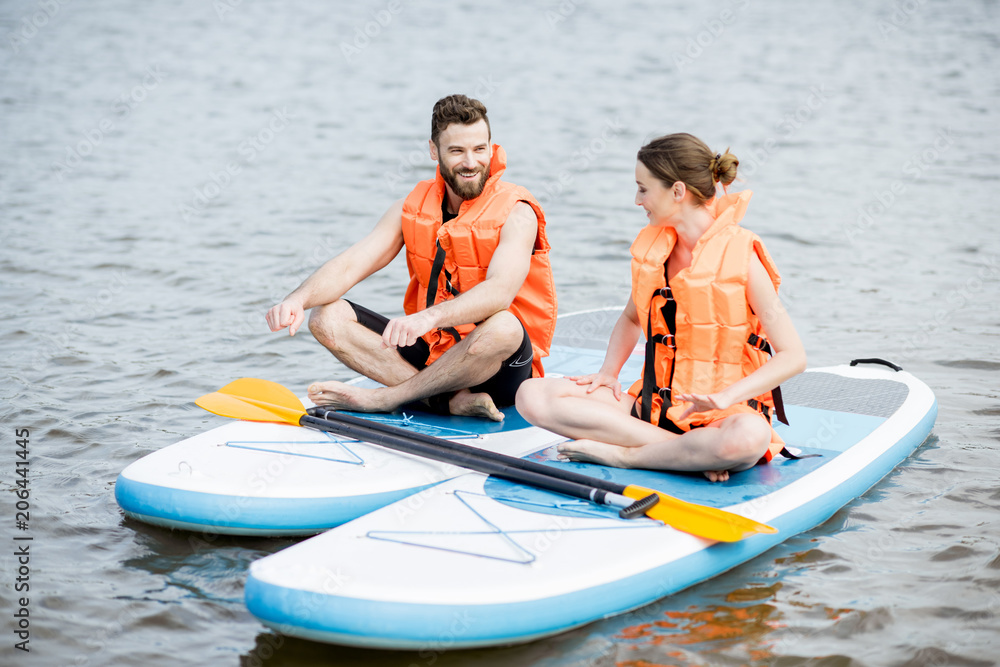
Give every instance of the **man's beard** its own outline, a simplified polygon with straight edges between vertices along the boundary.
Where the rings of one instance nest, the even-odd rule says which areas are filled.
[[[476,199],[482,192],[489,175],[488,167],[480,165],[476,170],[480,173],[480,177],[476,180],[470,182],[460,178],[456,172],[461,169],[448,170],[446,166],[439,162],[440,169],[442,177],[445,181],[458,196],[464,200]]]

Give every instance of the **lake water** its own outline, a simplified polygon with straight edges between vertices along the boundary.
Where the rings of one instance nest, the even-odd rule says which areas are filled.
[[[994,200],[1000,169],[1000,7],[988,1],[617,3],[578,2],[436,3],[401,0],[347,3],[8,0],[0,5],[0,369],[0,468],[5,492],[0,592],[5,621],[0,663],[34,665],[630,665],[991,665],[1000,645],[1000,242]],[[310,380],[350,377],[305,333],[293,338],[268,332],[262,314],[326,259],[362,236],[389,204],[434,170],[425,150],[432,103],[456,91],[480,98],[489,107],[494,137],[509,154],[508,179],[531,189],[546,207],[561,312],[623,304],[628,295],[628,246],[646,219],[633,204],[635,153],[645,139],[684,130],[740,157],[745,187],[756,193],[744,224],[761,234],[784,274],[782,294],[816,367],[874,355],[895,361],[932,386],[941,406],[929,440],[880,484],[825,523],[730,572],[637,612],[524,646],[463,652],[372,652],[281,638],[261,626],[241,604],[248,563],[294,540],[213,538],[125,521],[112,496],[115,477],[141,455],[221,423],[192,401],[240,376],[268,377],[301,392]],[[30,432],[30,654],[15,649],[17,558],[14,554],[17,429]],[[351,292],[352,298],[389,315],[400,312],[406,265],[398,261]]]

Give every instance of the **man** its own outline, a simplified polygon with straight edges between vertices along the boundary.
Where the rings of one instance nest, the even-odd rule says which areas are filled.
[[[557,309],[543,210],[526,189],[500,180],[507,160],[502,147],[493,144],[485,105],[461,94],[439,99],[433,110],[429,155],[439,163],[436,178],[419,183],[407,197],[394,203],[365,238],[318,269],[281,303],[271,308],[265,316],[272,332],[288,327],[293,336],[305,319],[303,311],[313,309],[308,326],[316,338],[347,366],[385,386],[371,390],[333,381],[312,383],[307,394],[313,403],[360,411],[390,411],[409,402],[424,400],[433,411],[503,420],[500,408],[512,405],[519,384],[528,378],[543,375],[540,359],[549,353]],[[410,279],[404,300],[405,315],[391,320],[341,298],[349,289],[389,263],[405,246]]]

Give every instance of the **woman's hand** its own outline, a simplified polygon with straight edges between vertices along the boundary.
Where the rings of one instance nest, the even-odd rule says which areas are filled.
[[[695,413],[705,412],[713,410],[723,410],[731,406],[734,403],[728,399],[725,392],[720,392],[712,394],[680,394],[676,397],[681,401],[692,404],[679,416],[678,420],[682,420]]]
[[[592,393],[600,387],[605,386],[611,389],[616,400],[621,400],[622,391],[621,386],[616,377],[602,371],[584,376],[570,376],[566,379],[573,381],[579,386],[588,385],[586,392],[588,394]]]

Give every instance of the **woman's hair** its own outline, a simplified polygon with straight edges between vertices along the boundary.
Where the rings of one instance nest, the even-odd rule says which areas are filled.
[[[432,113],[431,138],[437,146],[439,136],[449,125],[456,123],[467,125],[473,124],[481,120],[485,120],[489,133],[490,125],[485,105],[478,100],[460,94],[456,94],[441,99],[435,104]]]
[[[728,186],[736,177],[739,161],[728,149],[722,154],[713,153],[704,142],[687,133],[677,133],[653,139],[639,150],[637,157],[650,172],[668,187],[681,180],[702,205],[715,196],[715,183],[720,182],[724,186]]]

